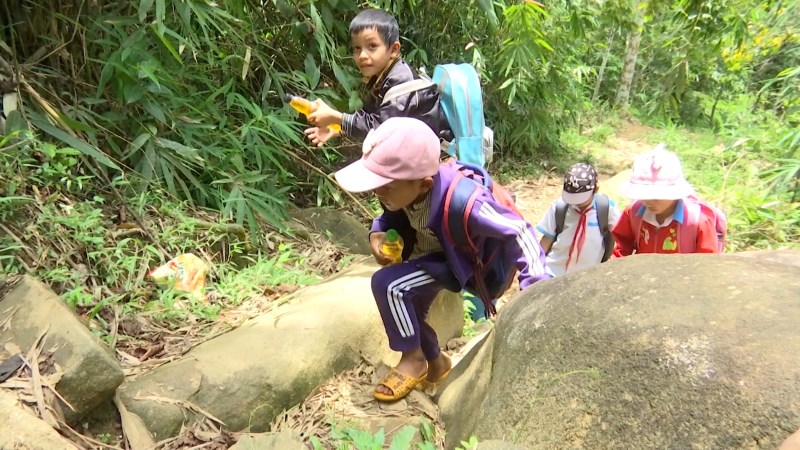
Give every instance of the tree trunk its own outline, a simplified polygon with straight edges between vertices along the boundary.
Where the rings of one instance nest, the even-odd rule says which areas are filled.
[[[635,73],[635,69],[642,33],[643,23],[639,6],[639,0],[634,1],[634,14],[636,14],[635,27],[630,33],[628,37],[623,69],[620,83],[615,100],[615,106],[626,112],[629,105],[631,86]]]
[[[617,29],[614,29],[609,36],[607,43],[607,47],[603,58],[594,90],[591,101],[593,104],[596,100],[602,83],[604,79],[604,74],[607,64],[608,59],[611,51],[611,46]]]

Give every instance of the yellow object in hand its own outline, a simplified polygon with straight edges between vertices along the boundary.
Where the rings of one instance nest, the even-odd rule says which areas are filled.
[[[314,110],[314,106],[312,102],[302,97],[287,94],[284,99],[291,107],[302,114],[307,117]],[[332,124],[327,127],[336,132],[341,132],[341,126],[338,124]]]
[[[392,260],[390,264],[396,264],[402,262],[403,244],[402,238],[394,228],[387,231],[384,242],[381,246],[381,253]]]

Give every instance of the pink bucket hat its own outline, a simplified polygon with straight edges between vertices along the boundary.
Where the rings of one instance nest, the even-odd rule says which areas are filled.
[[[345,189],[352,192],[363,192],[373,190],[396,180],[418,180],[435,175],[439,170],[440,141],[433,131],[420,120],[404,117],[398,117],[389,119],[368,134],[363,144],[363,154],[361,159],[336,172],[335,177],[339,184]]]
[[[675,154],[665,149],[665,145],[661,143],[652,150],[637,157],[634,161],[630,179],[620,187],[624,195],[634,200],[675,200],[684,198],[694,193],[694,190],[684,177],[680,160]]]

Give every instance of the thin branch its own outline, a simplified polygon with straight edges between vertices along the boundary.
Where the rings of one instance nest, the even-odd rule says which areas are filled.
[[[348,191],[343,188],[335,179],[335,178],[324,172],[320,169],[306,161],[294,152],[288,149],[284,149],[284,151],[294,158],[314,171],[318,173],[326,178],[333,183],[355,202],[364,214],[367,219],[372,219],[374,215],[354,196]]]

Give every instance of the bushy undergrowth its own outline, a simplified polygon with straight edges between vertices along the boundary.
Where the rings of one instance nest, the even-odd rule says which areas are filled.
[[[786,138],[794,132],[791,122],[783,121],[772,112],[752,111],[752,98],[743,97],[732,101],[723,101],[718,104],[719,132],[701,128],[689,130],[662,123],[657,133],[648,137],[650,143],[664,142],[681,156],[687,176],[695,185],[702,196],[722,206],[729,216],[729,251],[797,246],[800,241],[800,193],[798,183],[800,161],[796,146],[787,145]]]
[[[262,233],[261,246],[253,247],[245,227],[221,220],[220,213],[190,206],[162,190],[140,191],[118,180],[103,189],[95,176],[77,175],[74,169],[80,162],[74,149],[62,148],[34,139],[30,133],[17,133],[13,138],[14,152],[0,152],[0,179],[6,191],[0,202],[0,274],[28,273],[48,284],[72,307],[95,324],[102,335],[110,331],[112,317],[135,314],[176,324],[188,320],[215,321],[221,309],[232,307],[261,294],[271,299],[314,281],[339,266],[319,258],[341,259],[343,255],[335,250],[311,249],[266,227],[258,229]],[[149,271],[181,253],[194,253],[210,263],[207,301],[196,301],[179,292],[157,286],[148,276]]]

